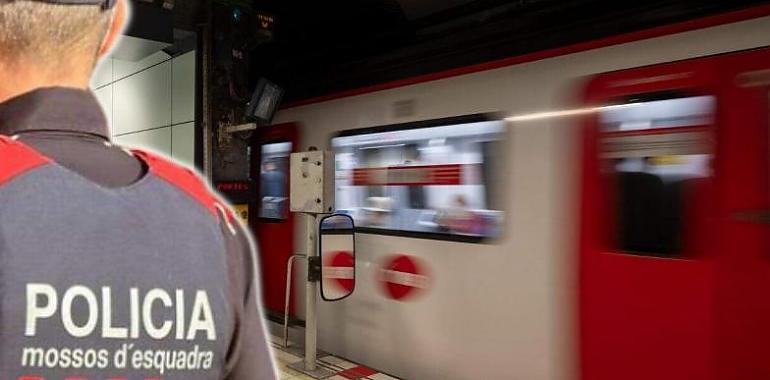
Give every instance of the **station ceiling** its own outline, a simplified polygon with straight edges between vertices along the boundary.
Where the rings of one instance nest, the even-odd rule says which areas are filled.
[[[298,101],[328,94],[461,67],[610,36],[747,8],[770,3],[766,0],[656,0],[634,1],[600,0],[349,0],[323,1],[288,0],[253,0],[253,8],[275,15],[274,41],[260,45],[253,53],[252,75],[264,76],[286,88],[285,101]],[[194,1],[177,0],[177,27],[189,27],[201,6]]]

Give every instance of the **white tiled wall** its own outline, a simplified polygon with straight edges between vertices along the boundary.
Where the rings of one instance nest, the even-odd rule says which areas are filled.
[[[122,135],[115,138],[118,143],[122,145],[141,148],[163,153],[169,156],[172,156],[172,127],[161,128],[148,130]]]
[[[195,85],[195,52],[190,52],[171,61],[172,71],[172,91],[173,89],[171,122],[175,125],[188,122],[194,119]]]
[[[191,166],[194,161],[194,144],[195,138],[194,123],[186,123],[184,124],[178,124],[171,127],[171,156],[180,162],[187,163]]]
[[[114,59],[113,68],[113,79],[118,80],[122,79],[138,72],[148,67],[167,61],[171,57],[163,51],[159,51],[141,60],[136,62]]]
[[[113,138],[118,144],[150,150],[169,156],[186,165],[192,166],[194,161],[195,135],[194,131],[195,51],[173,58],[163,52],[156,53],[138,62],[131,62],[108,58],[101,61],[92,78],[91,88],[104,109],[111,127]]]
[[[113,83],[113,134],[119,136],[147,129],[171,125],[171,62],[164,62]]]

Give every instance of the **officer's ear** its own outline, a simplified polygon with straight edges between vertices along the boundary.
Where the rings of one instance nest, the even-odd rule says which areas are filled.
[[[107,54],[115,45],[127,22],[129,15],[129,8],[126,0],[117,0],[115,5],[107,32],[99,49],[99,58],[100,58]]]

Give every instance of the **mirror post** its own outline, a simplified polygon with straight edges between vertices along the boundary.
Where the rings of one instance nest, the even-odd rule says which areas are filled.
[[[292,364],[288,366],[318,380],[332,376],[333,372],[317,365],[317,317],[318,280],[314,274],[310,277],[319,255],[318,250],[318,228],[317,215],[330,213],[334,210],[335,180],[334,154],[330,151],[320,151],[311,146],[308,151],[292,153],[290,157],[290,171],[289,200],[291,212],[304,214],[306,218],[306,235],[305,249],[308,261],[308,277],[306,282],[305,307],[305,356],[302,362]]]
[[[308,371],[315,371],[317,368],[316,358],[317,338],[317,317],[316,313],[317,303],[317,293],[318,283],[314,281],[306,281],[306,310],[305,343],[305,353],[304,368]],[[308,239],[306,242],[306,252],[309,260],[318,254],[317,249],[317,218],[316,214],[311,214],[306,214],[306,226]]]
[[[315,213],[303,213],[306,221],[306,248],[308,265],[306,282],[305,337],[305,355],[303,361],[291,364],[288,366],[316,379],[322,379],[333,375],[333,372],[317,364],[317,335],[318,307],[317,303],[319,286],[321,295],[324,301],[338,301],[352,294],[355,287],[355,245],[354,220],[348,215],[338,214],[322,217],[319,222],[319,215]],[[334,281],[332,285],[339,286],[347,292],[331,296],[326,294],[328,284],[323,283],[327,279]],[[325,252],[331,254],[331,263],[323,264]],[[329,243],[323,238],[328,235]]]

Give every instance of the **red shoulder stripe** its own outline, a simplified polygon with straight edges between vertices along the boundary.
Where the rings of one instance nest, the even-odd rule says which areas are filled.
[[[143,160],[148,166],[150,172],[182,190],[192,198],[204,207],[218,219],[221,213],[216,209],[220,206],[227,218],[227,222],[232,223],[234,218],[229,208],[222,204],[218,197],[213,194],[201,179],[194,171],[180,166],[158,155],[140,150],[130,150],[133,154]]]
[[[7,136],[0,136],[0,185],[8,182],[16,177],[40,166],[50,163],[50,160],[30,147]]]

